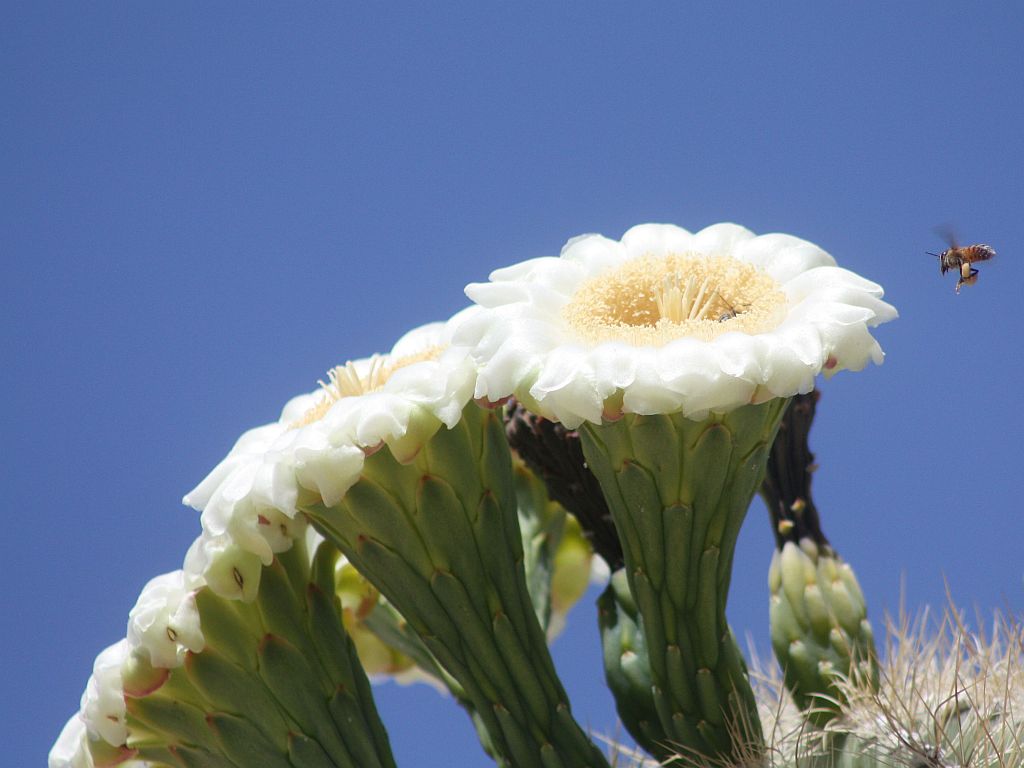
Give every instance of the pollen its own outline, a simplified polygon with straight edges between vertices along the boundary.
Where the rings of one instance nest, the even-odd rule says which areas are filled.
[[[727,332],[760,333],[776,327],[784,316],[785,296],[776,280],[751,265],[728,256],[707,256],[696,254],[671,254],[663,257],[645,256],[598,275],[582,284],[562,311],[564,319],[583,342],[623,341],[635,346],[660,346],[679,338],[688,337],[709,340]]]
[[[369,359],[368,364],[358,367],[354,362],[349,361],[328,371],[328,381],[319,380],[322,396],[318,403],[307,411],[298,419],[289,426],[294,429],[309,425],[323,418],[333,405],[344,398],[361,396],[380,390],[395,372],[416,363],[437,359],[445,350],[445,346],[433,346],[416,353],[395,358],[385,355],[375,355]]]

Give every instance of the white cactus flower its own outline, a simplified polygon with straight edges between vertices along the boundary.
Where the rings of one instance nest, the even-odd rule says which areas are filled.
[[[326,411],[314,408],[307,416],[306,430],[319,438],[294,449],[296,476],[300,487],[313,492],[327,505],[337,503],[360,474],[364,456],[385,444],[400,461],[411,460],[426,441],[442,426],[453,428],[459,421],[464,407],[473,394],[475,368],[466,348],[428,343],[439,333],[434,323],[402,338],[395,348],[406,354],[392,353],[372,359],[365,376],[353,362],[331,371],[335,400]],[[422,344],[414,351],[417,340]]]
[[[85,724],[77,711],[67,722],[50,751],[48,757],[48,768],[93,768],[94,764],[89,751],[87,742],[88,736]]]
[[[49,755],[49,768],[92,768],[94,762],[88,743],[102,740],[112,747],[123,748],[119,764],[131,768],[142,768],[150,763],[129,759],[134,752],[125,747],[129,734],[125,696],[125,674],[136,656],[146,657],[153,667],[169,669],[181,665],[187,651],[201,651],[204,645],[199,616],[194,600],[194,591],[204,585],[201,580],[180,570],[158,576],[148,582],[129,614],[127,636],[102,651],[95,659],[92,673],[81,698],[80,709],[66,724]]]
[[[59,736],[48,754],[47,768],[96,768],[96,764],[89,747],[90,737],[80,713],[76,712],[66,723]],[[123,760],[119,759],[117,768],[150,768],[154,765],[149,761],[130,758]]]
[[[187,651],[200,652],[205,645],[193,592],[203,585],[200,579],[179,570],[155,577],[147,583],[129,614],[127,637],[131,650],[143,652],[155,668],[172,668],[182,665]]]
[[[127,639],[123,639],[101,651],[95,660],[93,670],[81,699],[80,713],[91,738],[101,738],[114,747],[125,744],[128,734],[122,677],[122,666],[130,654],[130,646]]]
[[[349,362],[331,370],[319,390],[291,399],[276,422],[247,431],[207,477],[183,501],[202,512],[203,537],[194,544],[186,559],[186,570],[202,576],[217,593],[249,600],[255,595],[260,565],[269,565],[275,553],[286,550],[308,527],[297,511],[300,502],[336,503],[359,477],[366,454],[386,443],[399,458],[411,458],[438,427],[455,425],[474,388],[474,367],[467,350],[451,346],[452,333],[467,311],[446,322],[431,323],[404,334],[388,354]]]
[[[197,487],[184,497],[184,503],[201,511],[203,531],[211,537],[227,536],[255,554],[266,566],[272,561],[274,553],[286,550],[294,537],[282,533],[282,526],[287,529],[289,519],[294,516],[297,492],[293,472],[280,454],[281,440],[290,430],[292,424],[325,399],[323,391],[296,396],[286,404],[278,421],[249,430],[240,437],[229,453]]]
[[[693,418],[811,390],[815,376],[882,362],[883,352],[867,329],[896,317],[896,310],[882,300],[883,288],[839,267],[828,253],[808,242],[786,234],[757,235],[735,224],[716,224],[694,234],[673,225],[647,224],[633,227],[618,241],[591,234],[569,240],[558,257],[535,258],[492,273],[489,283],[470,284],[466,292],[483,310],[466,320],[454,341],[471,346],[480,365],[475,397],[496,401],[514,394],[535,412],[573,427],[626,413],[680,413]]]

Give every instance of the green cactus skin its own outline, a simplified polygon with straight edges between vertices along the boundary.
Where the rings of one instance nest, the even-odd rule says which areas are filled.
[[[669,760],[675,753],[671,740],[662,726],[654,704],[648,652],[638,612],[629,590],[624,570],[620,569],[614,573],[608,586],[599,598],[597,603],[606,681],[614,697],[620,719],[637,744],[660,761]]]
[[[552,595],[551,591],[555,554],[565,526],[566,514],[564,508],[550,500],[544,484],[528,469],[518,461],[514,467],[514,472],[519,524],[523,542],[524,564],[528,588],[537,618],[546,636],[552,615]]]
[[[873,631],[867,619],[865,601],[852,569],[827,547],[820,548],[810,539],[802,539],[799,544],[787,542],[774,554],[769,571],[771,639],[774,651],[784,673],[785,682],[796,703],[814,724],[823,725],[838,714],[844,698],[843,687],[836,685],[837,675],[876,691],[879,682]]]
[[[499,764],[527,768],[538,766],[603,767],[608,763],[571,716],[568,700],[555,671],[526,583],[511,461],[500,415],[470,402],[454,429],[440,429],[407,464],[400,464],[385,447],[367,458],[361,478],[335,507],[319,505],[303,509],[311,521],[400,612],[431,653],[462,688],[484,726]]]
[[[650,666],[652,698],[661,727],[679,753],[754,765],[762,760],[764,745],[756,705],[744,661],[726,621],[725,611],[736,539],[751,500],[762,481],[768,453],[788,400],[776,398],[763,404],[746,406],[696,422],[679,414],[646,416],[628,414],[617,421],[585,425],[580,431],[585,456],[604,493],[623,546],[629,590],[638,605]],[[649,716],[646,710],[622,718],[634,722]]]
[[[852,569],[832,548],[823,531],[811,491],[814,456],[809,447],[809,433],[814,420],[819,395],[816,391],[794,397],[787,409],[771,451],[761,492],[767,505],[777,548],[769,569],[770,623],[773,648],[784,673],[784,681],[794,700],[814,725],[822,726],[837,715],[849,683],[876,692],[878,688],[877,654],[863,594]],[[841,678],[847,685],[836,685]]]
[[[129,732],[128,746],[138,759],[169,766],[267,766],[271,768],[395,768],[387,735],[378,716],[367,679],[342,623],[340,606],[333,592],[335,547],[321,544],[311,565],[302,539],[264,569],[256,599],[250,603],[222,598],[205,586],[195,595],[206,646],[200,653],[189,653],[183,666],[170,670],[153,669],[145,658],[133,655],[123,671]],[[93,755],[97,765],[105,765],[103,754]]]
[[[520,530],[522,534],[527,584],[537,618],[546,634],[552,613],[551,585],[554,568],[554,559],[566,522],[566,510],[549,498],[543,483],[521,464],[514,466]],[[381,641],[412,659],[418,667],[440,681],[472,720],[485,752],[493,759],[496,755],[489,734],[471,702],[458,682],[444,670],[416,634],[408,626],[404,619],[389,603],[379,602],[363,620],[365,624]]]

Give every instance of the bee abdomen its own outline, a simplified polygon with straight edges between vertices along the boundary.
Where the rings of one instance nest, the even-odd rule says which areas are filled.
[[[964,261],[971,263],[979,261],[984,261],[990,259],[996,255],[995,251],[991,246],[984,244],[975,244],[962,249],[963,253],[962,257]]]

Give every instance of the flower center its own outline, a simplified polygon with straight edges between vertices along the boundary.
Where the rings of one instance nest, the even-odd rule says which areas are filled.
[[[663,257],[647,256],[632,260],[614,269],[591,278],[579,287],[563,310],[563,317],[581,340],[591,343],[622,341],[638,346],[660,346],[677,338],[688,337],[710,340],[726,332],[761,333],[777,326],[784,316],[785,296],[774,279],[751,265],[728,256],[706,256],[695,254],[671,254]]]
[[[361,372],[352,360],[327,371],[328,381],[319,380],[323,396],[321,400],[289,426],[293,429],[311,424],[321,419],[335,403],[344,398],[365,395],[382,389],[390,377],[399,370],[419,362],[438,359],[444,351],[445,346],[431,346],[419,352],[395,358],[385,355],[373,355]]]

